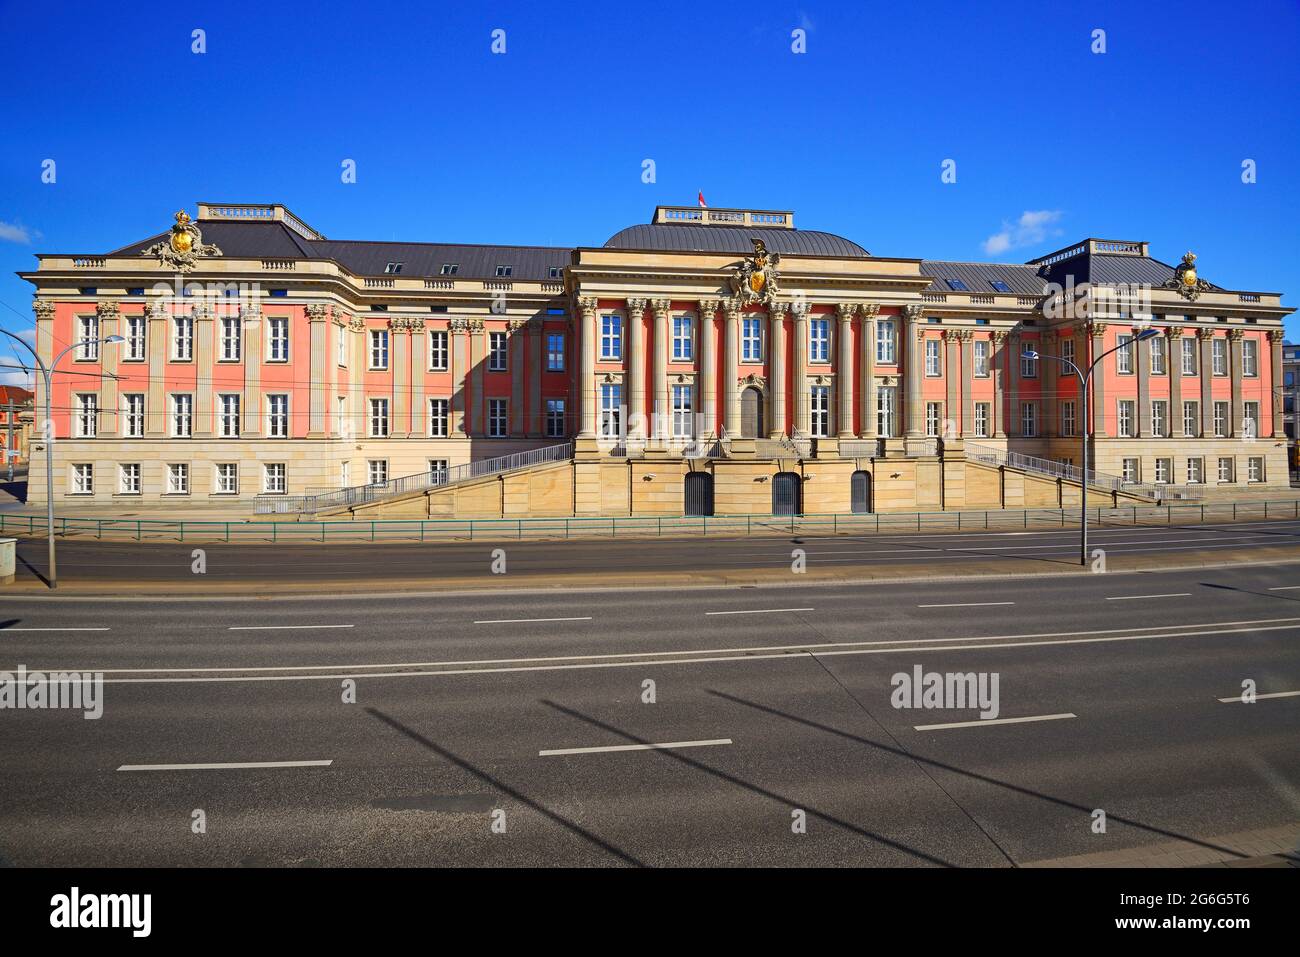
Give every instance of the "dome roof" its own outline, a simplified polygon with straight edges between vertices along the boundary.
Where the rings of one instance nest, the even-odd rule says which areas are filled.
[[[747,255],[753,252],[752,239],[762,239],[769,251],[782,254],[829,257],[866,258],[871,255],[859,245],[838,235],[817,231],[781,228],[716,225],[699,225],[655,223],[633,225],[617,232],[604,244],[605,248],[664,251],[719,252]]]

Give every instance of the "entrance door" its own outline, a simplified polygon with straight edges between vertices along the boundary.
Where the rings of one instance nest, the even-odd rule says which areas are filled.
[[[772,484],[772,515],[796,515],[801,514],[801,480],[798,474],[790,472],[782,472],[774,476]]]
[[[854,471],[851,477],[851,512],[856,513],[866,513],[871,511],[871,483],[872,477],[870,473],[864,470]]]
[[[751,386],[743,390],[741,397],[741,436],[745,438],[760,438],[763,434],[763,407],[762,394],[760,390]]]
[[[693,472],[687,474],[685,478],[685,515],[690,516],[710,516],[714,514],[713,495],[713,476],[706,472]]]

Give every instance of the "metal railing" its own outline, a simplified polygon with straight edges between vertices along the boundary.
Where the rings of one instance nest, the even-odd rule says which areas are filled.
[[[973,443],[965,442],[966,459],[994,466],[1003,465],[1029,472],[1082,484],[1082,470],[1074,465]],[[1196,486],[1167,486],[1162,484],[1129,482],[1118,476],[1089,468],[1088,486],[1147,498],[1158,501],[1171,496],[1186,499],[1203,497],[1204,488]]]
[[[322,510],[366,504],[394,496],[431,489],[486,476],[503,473],[540,464],[567,460],[573,456],[573,443],[569,442],[517,453],[474,461],[446,469],[413,474],[381,482],[339,489],[322,494],[284,497],[259,501],[254,509],[257,514],[315,513]]]

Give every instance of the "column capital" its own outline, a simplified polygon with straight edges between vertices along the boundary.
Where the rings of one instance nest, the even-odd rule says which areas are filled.
[[[520,318],[508,319],[506,323],[507,329],[511,334],[517,333],[525,328],[530,324],[531,320]],[[421,324],[424,320],[420,320]]]
[[[770,318],[774,320],[779,318],[785,315],[789,308],[789,303],[773,300],[768,304],[768,310]]]
[[[33,300],[32,307],[38,321],[47,320],[53,320],[55,311],[55,305],[51,300],[37,298]]]
[[[880,309],[879,303],[862,303],[859,307],[861,311],[863,319],[873,319],[878,316]]]
[[[790,305],[790,310],[796,321],[801,322],[805,321],[809,312],[809,304],[806,300],[800,299],[793,301]]]
[[[733,320],[739,317],[745,302],[738,296],[736,297],[730,297],[722,301],[722,308],[728,320]]]
[[[626,299],[627,318],[639,318],[643,315],[648,301],[644,298],[630,298]]]
[[[357,316],[348,317],[348,328],[354,332],[364,332],[366,325],[364,318]]]
[[[148,320],[165,320],[169,316],[168,312],[161,302],[155,300],[147,302],[145,306],[145,315]]]
[[[652,300],[650,304],[653,312],[656,318],[660,318],[668,314],[671,308],[671,299],[661,298]]]
[[[1175,339],[1181,339],[1185,333],[1181,326],[1169,326],[1171,327],[1166,327],[1165,332],[1166,337],[1172,340]]]
[[[1244,330],[1240,329],[1229,329],[1227,332],[1227,336],[1229,340],[1234,342],[1242,340],[1244,337]]]
[[[1091,338],[1098,339],[1104,338],[1106,326],[1102,323],[1092,322],[1085,323],[1086,332]]]
[[[331,307],[331,317],[334,322],[341,326],[350,326],[352,321],[353,317],[338,307]]]
[[[965,329],[950,329],[944,331],[945,338],[951,341],[964,342],[973,340],[974,336],[973,330]]]
[[[119,304],[115,301],[107,300],[96,303],[96,314],[101,319],[113,319],[120,317],[120,309]]]
[[[701,299],[699,302],[699,308],[700,316],[711,318],[716,314],[718,307],[718,300],[714,299]]]
[[[259,305],[242,306],[242,304],[239,308],[239,315],[242,320],[250,322],[255,321],[260,321],[263,317],[262,311]]]
[[[916,323],[922,318],[923,312],[923,306],[919,304],[906,304],[902,310],[904,319],[910,324]]]
[[[461,317],[454,317],[449,322],[449,331],[455,334],[463,334],[467,332],[469,328],[469,321]]]
[[[196,321],[210,321],[214,319],[214,313],[210,306],[204,305],[194,305],[191,310],[191,316]]]
[[[839,303],[836,308],[839,320],[846,323],[851,322],[857,307],[855,303]]]
[[[324,304],[318,303],[312,303],[307,305],[305,311],[307,319],[311,322],[324,322],[327,316],[327,308]]]
[[[1267,334],[1269,339],[1272,343],[1279,344],[1285,341],[1285,329],[1270,329]]]
[[[990,340],[996,344],[1001,344],[1007,339],[1008,333],[1003,330],[993,330],[990,334]]]
[[[1215,336],[1215,330],[1212,328],[1205,327],[1207,328],[1198,328],[1196,331],[1197,338],[1203,341],[1212,340]]]
[[[576,300],[580,311],[584,314],[584,318],[588,318],[593,317],[598,308],[598,301],[596,297],[588,296],[581,296]]]

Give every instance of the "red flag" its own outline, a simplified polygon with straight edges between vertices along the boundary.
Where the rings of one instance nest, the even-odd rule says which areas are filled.
[[[701,207],[707,208],[707,204],[701,190],[698,195],[698,205]]]

